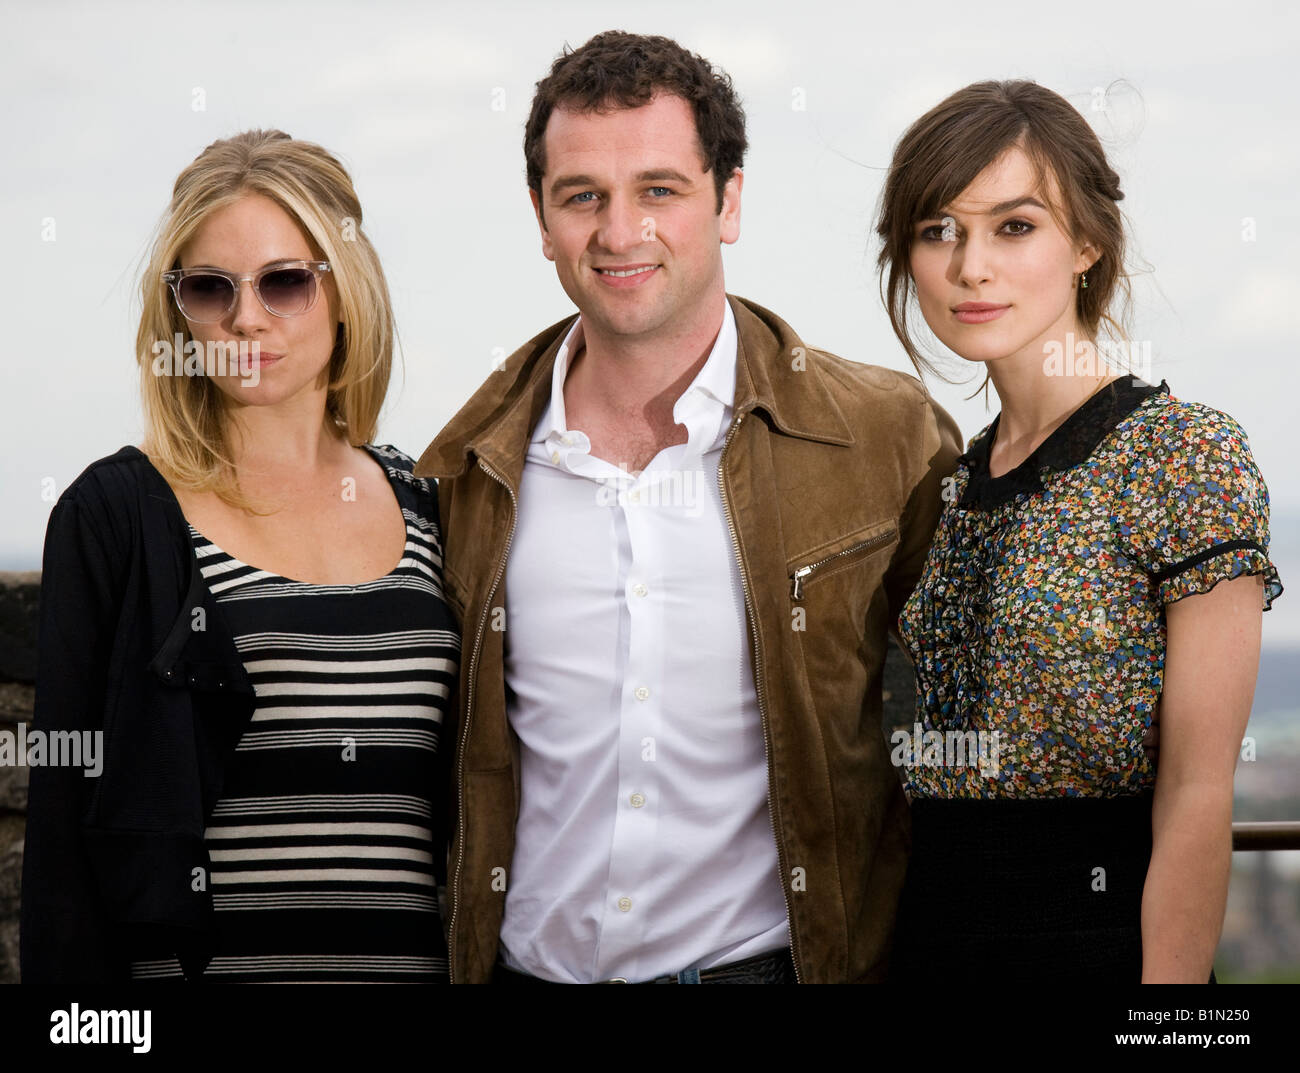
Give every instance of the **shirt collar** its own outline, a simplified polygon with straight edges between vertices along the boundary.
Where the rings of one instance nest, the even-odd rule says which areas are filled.
[[[1014,470],[995,478],[989,475],[989,457],[1001,414],[971,442],[970,447],[956,462],[969,470],[969,478],[959,506],[964,508],[997,506],[1023,492],[1034,493],[1042,490],[1040,471],[1065,471],[1085,461],[1114,429],[1149,397],[1170,392],[1166,381],[1155,387],[1131,374],[1116,379],[1087,400]]]
[[[724,298],[722,323],[709,357],[691,384],[675,404],[674,417],[679,420],[685,403],[695,395],[710,399],[727,411],[732,408],[735,394],[737,347],[737,329],[731,305]]]
[[[732,408],[735,392],[738,336],[734,315],[729,302],[724,299],[721,326],[705,364],[674,405],[674,420],[687,425],[689,441],[694,443],[700,435],[710,440],[700,445],[701,453],[714,445],[718,428],[725,429]],[[556,356],[551,379],[551,397],[549,407],[535,429],[530,442],[536,443],[550,441],[555,445],[572,446],[585,439],[585,434],[568,429],[563,389],[572,356],[582,347],[584,339],[582,319],[580,315],[567,334]]]

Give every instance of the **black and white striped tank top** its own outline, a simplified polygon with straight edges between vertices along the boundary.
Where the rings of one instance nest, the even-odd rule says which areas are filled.
[[[217,950],[203,977],[210,982],[446,982],[446,951],[435,886],[435,855],[445,854],[444,795],[437,755],[444,711],[454,694],[460,638],[441,591],[442,550],[437,526],[436,485],[411,475],[412,459],[390,447],[365,447],[386,471],[402,510],[408,535],[401,563],[384,578],[358,585],[321,585],[293,581],[238,561],[189,527],[203,577],[228,619],[257,696],[255,711],[228,767],[222,791],[205,831],[217,928]],[[132,976],[138,980],[182,978],[178,960],[162,953],[155,959],[133,961]]]

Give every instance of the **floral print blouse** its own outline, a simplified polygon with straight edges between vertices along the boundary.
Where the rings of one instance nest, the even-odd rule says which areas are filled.
[[[915,741],[903,760],[909,797],[947,798],[1112,797],[1140,793],[1153,787],[1156,773],[1141,744],[1160,698],[1166,646],[1164,605],[1244,574],[1263,574],[1265,611],[1283,589],[1268,553],[1268,494],[1240,425],[1222,412],[1171,397],[1166,382],[1156,387],[1128,375],[1112,382],[1083,404],[1019,468],[994,479],[987,464],[998,418],[974,439],[945,490],[946,506],[921,578],[901,613],[899,628],[917,670],[918,708]]]

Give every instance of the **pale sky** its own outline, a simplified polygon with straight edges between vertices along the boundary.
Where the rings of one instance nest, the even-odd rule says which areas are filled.
[[[1015,3],[850,6],[832,3],[367,3],[0,3],[3,257],[0,300],[10,335],[5,356],[0,569],[36,569],[50,502],[41,497],[46,477],[59,492],[90,462],[142,437],[133,349],[142,259],[177,173],[212,141],[251,127],[276,127],[326,146],[349,166],[393,293],[403,352],[378,437],[416,456],[491,371],[493,360],[573,311],[540,247],[526,191],[521,141],[532,89],[561,48],[611,28],[669,35],[729,71],[747,108],[749,141],[740,242],[725,251],[728,289],[774,309],[811,344],[875,364],[909,369],[877,296],[872,214],[893,145],[908,124],[956,88],[986,78],[1031,78],[1069,98],[1095,125],[1122,180],[1134,251],[1150,269],[1136,284],[1135,340],[1151,343],[1155,380],[1167,379],[1174,394],[1231,413],[1244,427],[1272,494],[1274,558],[1290,591],[1265,618],[1265,643],[1300,642],[1300,480],[1288,450],[1296,419],[1297,349],[1289,320],[1300,294],[1300,144],[1297,140],[1299,13],[1290,3],[1183,4],[1098,0],[1079,5]],[[929,382],[969,439],[995,414],[965,388]],[[1108,86],[1105,111],[1090,107]]]

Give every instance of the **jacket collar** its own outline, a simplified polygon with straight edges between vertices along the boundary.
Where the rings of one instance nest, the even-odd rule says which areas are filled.
[[[559,350],[575,320],[570,317],[549,327],[514,353],[469,400],[426,449],[415,466],[414,475],[454,478],[465,474],[472,453],[505,478],[519,475],[532,432],[551,399],[551,374]],[[823,371],[810,360],[809,349],[783,320],[757,304],[729,295],[738,335],[734,408],[736,415],[761,408],[782,432],[796,437],[840,445],[853,444],[853,436],[839,408],[823,380]]]

